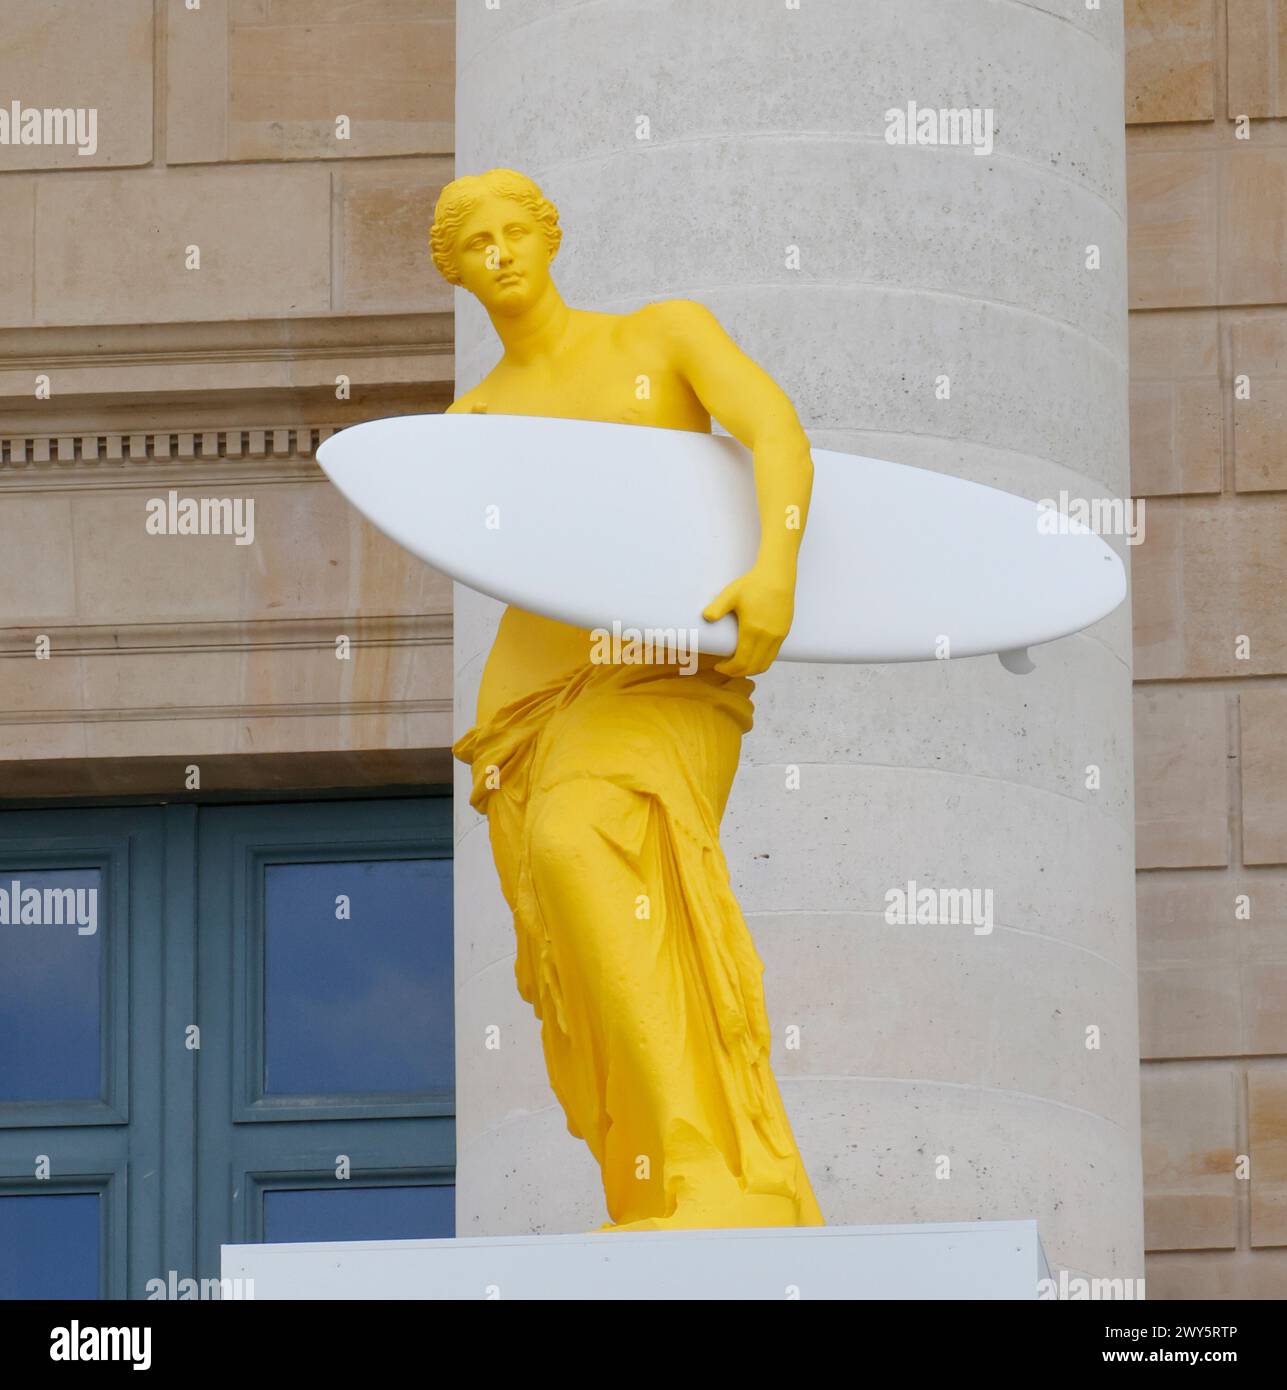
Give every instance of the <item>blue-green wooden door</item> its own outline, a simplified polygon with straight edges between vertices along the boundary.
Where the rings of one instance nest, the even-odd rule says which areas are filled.
[[[0,1106],[0,1296],[146,1297],[183,1279],[217,1278],[222,1243],[271,1239],[334,1239],[451,1233],[454,1160],[452,1028],[450,802],[445,796],[406,799],[0,811]],[[60,909],[43,921],[44,907],[94,902],[93,926]]]

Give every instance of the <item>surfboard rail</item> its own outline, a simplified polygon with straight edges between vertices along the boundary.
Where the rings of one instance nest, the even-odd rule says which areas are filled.
[[[700,611],[731,580],[752,566],[758,544],[759,524],[751,454],[729,436],[561,418],[462,414],[393,416],[347,427],[320,445],[317,462],[348,500],[388,537],[456,580],[504,602],[584,628],[693,635],[701,651],[727,655],[736,647],[736,619],[705,623]],[[1031,669],[1027,649],[1079,632],[1110,614],[1126,597],[1125,566],[1107,542],[1081,521],[1061,515],[1054,527],[1047,509],[1023,497],[960,477],[864,456],[814,448],[814,493],[799,557],[795,617],[778,659],[807,662],[903,662],[999,654],[1010,671]]]

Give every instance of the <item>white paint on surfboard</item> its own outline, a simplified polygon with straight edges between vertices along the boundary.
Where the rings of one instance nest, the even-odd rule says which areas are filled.
[[[727,655],[736,646],[736,618],[706,624],[700,611],[756,558],[759,524],[751,454],[731,438],[684,431],[545,417],[465,414],[395,416],[349,427],[321,444],[317,460],[335,485],[382,532],[439,570],[496,599],[581,627],[697,631],[701,651]],[[1041,529],[1036,502],[947,474],[815,448],[813,497],[799,561],[794,622],[778,659],[823,662],[899,662],[939,658],[945,638],[952,658],[999,652],[1009,670],[1030,670],[1023,649],[1077,632],[1113,612],[1127,593],[1124,566],[1104,540],[1082,524],[1060,516],[1060,535]]]

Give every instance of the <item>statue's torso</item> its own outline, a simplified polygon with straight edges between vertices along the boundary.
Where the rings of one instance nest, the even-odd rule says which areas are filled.
[[[710,432],[710,417],[686,380],[670,363],[666,344],[635,316],[575,312],[570,342],[553,366],[510,367],[503,361],[480,384],[453,404],[452,411],[580,419]],[[557,677],[577,669],[589,660],[590,639],[588,631],[510,606],[505,612],[482,678],[476,715],[481,723],[504,704]],[[629,524],[618,516],[612,524]]]

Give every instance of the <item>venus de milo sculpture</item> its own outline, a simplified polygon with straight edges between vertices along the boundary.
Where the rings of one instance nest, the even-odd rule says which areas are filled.
[[[359,424],[323,444],[318,460],[353,503],[392,537],[458,579],[509,602],[483,672],[474,726],[453,747],[473,771],[471,804],[487,815],[496,868],[516,925],[518,989],[539,1016],[548,1075],[572,1133],[584,1139],[600,1165],[611,1230],[823,1224],[772,1073],[761,964],[730,884],[718,831],[752,713],[753,680],[776,659],[902,661],[999,651],[1014,670],[1027,669],[1023,648],[1078,630],[1110,612],[1125,594],[1124,567],[1085,527],[1043,528],[1035,503],[960,479],[811,448],[789,399],[698,303],[673,299],[621,315],[574,310],[563,301],[550,272],[562,238],[556,208],[524,174],[500,169],[451,182],[438,199],[430,240],[434,265],[483,304],[505,351],[495,368],[442,416],[411,416]],[[675,645],[632,642],[638,630],[673,636]],[[711,438],[712,418],[733,438]],[[628,640],[604,644],[604,627]]]

